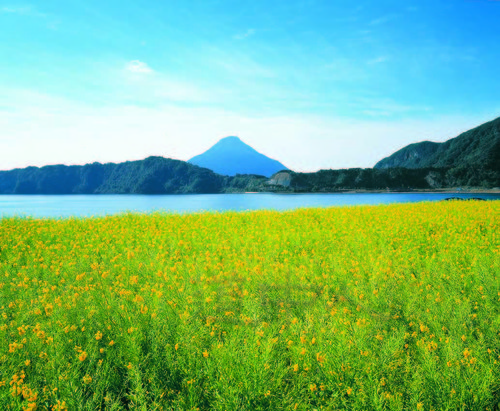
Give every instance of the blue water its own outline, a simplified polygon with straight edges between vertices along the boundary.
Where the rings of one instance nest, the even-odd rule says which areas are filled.
[[[464,198],[477,197],[492,200],[500,200],[500,194],[430,193],[359,193],[347,194],[213,194],[191,195],[14,195],[0,195],[0,216],[67,217],[72,216],[79,217],[105,215],[127,212],[143,212],[162,211],[180,213],[188,212],[233,210],[237,211],[265,209],[282,210],[289,210],[302,207],[321,207],[372,204],[404,203],[426,201],[437,201],[450,197],[457,197]]]

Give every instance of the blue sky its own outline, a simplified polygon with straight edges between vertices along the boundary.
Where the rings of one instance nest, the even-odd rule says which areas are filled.
[[[80,0],[70,1],[0,1],[0,169],[57,163],[74,164],[96,161],[122,161],[158,155],[186,160],[205,150],[225,135],[236,135],[258,150],[299,171],[313,171],[323,168],[366,167],[408,143],[424,140],[442,141],[500,115],[500,46],[500,1],[489,0],[349,1],[345,0],[203,1],[178,0],[137,2]]]

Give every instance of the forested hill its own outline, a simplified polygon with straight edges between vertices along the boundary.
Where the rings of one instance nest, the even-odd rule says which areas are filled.
[[[494,120],[481,125],[443,143],[435,143],[427,141],[406,146],[388,157],[383,159],[376,164],[375,168],[382,169],[398,167],[413,168],[447,168],[451,169],[458,168],[474,168],[500,171],[500,118]]]
[[[31,167],[0,172],[0,194],[171,194],[269,192],[332,192],[350,190],[376,190],[407,191],[417,189],[437,189],[454,187],[473,188],[489,188],[500,187],[500,170],[479,166],[465,166],[432,168],[391,168],[324,170],[312,173],[299,173],[287,170],[276,173],[270,178],[259,175],[249,175],[222,176],[208,169],[199,167],[183,161],[157,157],[149,157],[144,160],[105,164],[95,163],[78,166],[52,165],[39,168]]]
[[[78,166],[52,165],[39,168],[35,167],[5,171],[0,171],[0,194],[169,194],[192,193],[215,193],[220,192],[224,184],[224,177],[217,174],[210,170],[193,165],[183,161],[157,157],[149,157],[144,160],[105,164],[95,163]]]
[[[261,185],[258,191],[306,192],[333,192],[351,190],[381,190],[398,191],[429,190],[458,187],[467,189],[474,188],[487,189],[500,187],[500,172],[488,169],[465,168],[415,168],[364,169],[358,168],[335,170],[322,170],[312,173],[298,173],[287,171],[278,173]]]

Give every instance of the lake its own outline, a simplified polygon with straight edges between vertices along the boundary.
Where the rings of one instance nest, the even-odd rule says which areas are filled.
[[[477,197],[489,200],[500,200],[500,194],[434,193],[348,193],[326,194],[289,194],[250,193],[246,194],[211,194],[189,195],[0,195],[0,216],[25,216],[58,218],[63,217],[81,217],[113,214],[127,212],[142,212],[163,211],[177,213],[209,211],[219,211],[233,210],[237,211],[267,209],[280,210],[288,210],[304,207],[318,207],[385,204],[427,201],[438,201],[450,197],[470,198]]]

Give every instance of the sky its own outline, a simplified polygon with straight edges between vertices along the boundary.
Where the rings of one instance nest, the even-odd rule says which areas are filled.
[[[373,166],[378,160],[411,143],[424,140],[444,141],[500,115],[500,0],[381,0],[373,1],[331,0],[143,0],[139,3],[113,0],[46,0],[40,1],[0,0],[0,170],[31,166],[136,160],[152,155],[185,160],[203,152],[225,136],[236,135],[258,151],[297,171]]]

